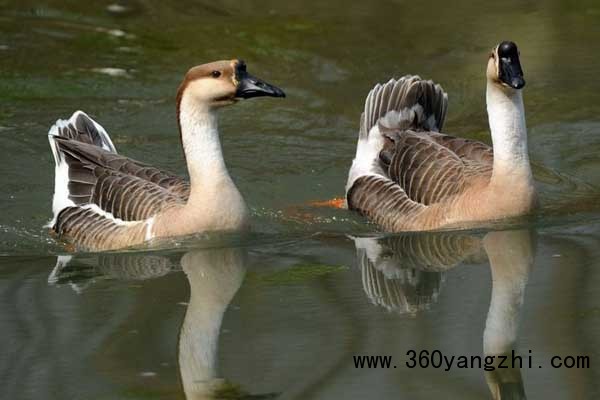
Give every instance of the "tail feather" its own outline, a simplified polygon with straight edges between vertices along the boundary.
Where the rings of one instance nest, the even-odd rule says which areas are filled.
[[[439,132],[442,128],[445,119],[448,101],[447,95],[440,86],[430,81],[424,81],[418,76],[408,75],[396,80],[392,79],[383,84],[377,84],[369,93],[365,101],[364,111],[361,116],[360,128],[355,159],[350,170],[346,187],[347,192],[359,176],[366,175],[378,175],[385,176],[385,172],[379,161],[380,153],[384,145],[384,138],[382,134],[385,130],[399,130],[432,131]]]
[[[364,112],[361,118],[360,139],[366,139],[372,127],[379,123],[388,129],[405,129],[439,131],[442,129],[446,114],[448,99],[441,86],[429,81],[422,80],[419,76],[413,76],[407,75],[397,80],[393,79],[384,84],[378,84],[370,91],[365,102]]]
[[[55,162],[55,186],[53,200],[53,218],[46,226],[54,227],[58,214],[67,207],[75,206],[79,201],[75,202],[83,185],[89,186],[89,177],[82,175],[81,171],[72,164],[75,160],[66,153],[58,142],[74,141],[92,144],[110,152],[116,153],[116,149],[105,129],[82,111],[77,111],[67,120],[57,120],[48,133],[48,138]]]
[[[116,149],[109,136],[103,127],[92,119],[82,111],[77,111],[67,120],[57,120],[50,130],[48,135],[51,137],[60,137],[95,145],[113,153],[117,153]]]

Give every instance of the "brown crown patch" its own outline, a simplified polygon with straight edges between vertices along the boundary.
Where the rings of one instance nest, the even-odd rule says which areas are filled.
[[[231,79],[235,85],[237,85],[236,74],[236,69],[239,62],[236,58],[232,60],[222,60],[195,66],[189,69],[185,75],[183,80],[178,89],[176,99],[176,109],[177,121],[181,140],[180,110],[183,94],[190,83],[198,79],[213,77],[213,73],[217,70],[220,74],[219,79],[227,78]]]

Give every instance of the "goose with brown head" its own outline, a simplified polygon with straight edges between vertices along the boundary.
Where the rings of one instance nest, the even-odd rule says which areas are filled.
[[[210,230],[237,229],[247,225],[247,209],[242,197],[229,175],[224,160],[218,131],[217,110],[240,100],[263,96],[276,97],[286,97],[282,90],[249,74],[246,65],[243,61],[235,59],[227,61],[218,61],[194,67],[188,71],[178,91],[178,118],[182,143],[190,177],[191,191],[186,207],[191,210],[189,214],[196,214],[198,219],[188,231],[198,231],[201,226],[210,226]],[[181,226],[189,226],[190,218],[181,221]],[[203,210],[220,208],[210,214]]]
[[[76,112],[69,121],[58,121],[49,133],[56,164],[56,192],[53,202],[54,218],[50,225],[61,238],[73,241],[76,247],[91,250],[106,250],[138,245],[149,240],[212,231],[240,231],[249,227],[249,212],[242,196],[228,172],[223,156],[218,129],[217,110],[240,100],[263,96],[286,97],[282,90],[249,74],[243,61],[239,60],[213,62],[193,67],[186,74],[177,94],[177,119],[190,181],[116,154],[114,145],[102,127],[82,112]],[[71,181],[71,176],[77,176],[77,181]]]
[[[249,74],[245,62],[241,60],[230,60],[228,61],[218,61],[193,67],[187,72],[178,92],[178,104],[180,104],[184,95],[193,96],[199,106],[205,106],[209,108],[217,108],[232,104],[241,99],[247,99],[255,97],[285,97],[285,93],[279,88]]]

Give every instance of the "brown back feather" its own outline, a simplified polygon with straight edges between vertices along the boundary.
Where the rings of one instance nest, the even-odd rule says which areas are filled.
[[[464,177],[464,164],[454,153],[430,139],[426,133],[406,131],[398,133],[387,133],[386,136],[395,144],[394,151],[389,164],[388,171],[390,179],[399,184],[404,190],[410,199],[424,205],[428,205],[442,201],[463,191],[466,184]]]

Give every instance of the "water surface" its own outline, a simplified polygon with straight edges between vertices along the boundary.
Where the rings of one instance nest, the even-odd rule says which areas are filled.
[[[595,1],[510,1],[485,5],[463,0],[449,7],[441,0],[424,5],[394,0],[360,3],[303,1],[209,2],[186,0],[171,4],[152,0],[89,4],[71,1],[0,1],[0,146],[4,151],[0,197],[0,333],[3,345],[0,355],[0,397],[14,399],[181,399],[186,398],[377,399],[594,398],[600,396],[597,368],[600,315],[598,300],[600,219],[600,118],[600,5]],[[354,151],[358,121],[365,94],[376,82],[414,72],[441,83],[450,96],[447,132],[489,142],[484,99],[486,52],[505,38],[518,42],[527,84],[524,92],[532,158],[542,202],[541,210],[531,218],[470,231],[386,236],[348,212],[306,208],[306,202],[340,196]],[[233,57],[245,59],[251,72],[285,89],[288,98],[249,101],[221,112],[220,127],[227,164],[253,212],[254,234],[199,237],[171,242],[159,249],[102,254],[69,254],[42,227],[50,218],[54,163],[45,136],[51,123],[83,108],[106,128],[121,153],[185,175],[174,113],[174,94],[184,72],[194,64]],[[447,355],[532,354],[533,366],[505,370],[408,368],[406,352],[438,349]],[[353,355],[391,355],[397,368],[355,369]],[[591,369],[551,369],[551,357],[589,355]]]

